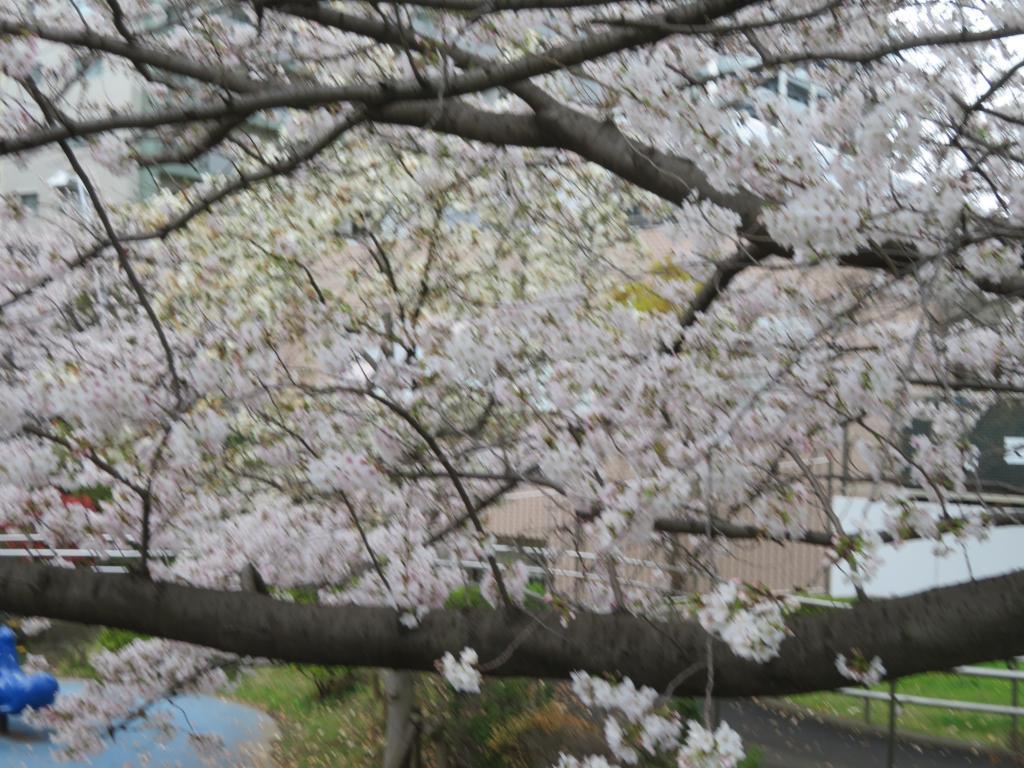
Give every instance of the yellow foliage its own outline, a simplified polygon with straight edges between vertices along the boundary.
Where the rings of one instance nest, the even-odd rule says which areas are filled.
[[[563,702],[554,700],[541,707],[512,716],[503,724],[495,727],[487,743],[488,748],[493,752],[507,758],[509,765],[526,768],[531,768],[528,758],[523,749],[524,742],[536,742],[540,734],[555,737],[556,742],[569,744],[580,737],[591,738],[600,735],[600,731],[594,723],[570,712]]]
[[[615,301],[631,305],[635,309],[641,312],[666,312],[672,308],[672,303],[644,284],[637,282],[632,282],[623,287],[615,289],[612,295]]]
[[[671,311],[675,308],[673,303],[644,282],[638,281],[632,281],[624,286],[614,289],[612,293],[612,299],[620,303],[628,304],[638,311],[643,312],[655,312],[659,313]],[[700,286],[693,279],[691,275],[677,265],[668,261],[655,261],[648,270],[649,275],[663,281],[680,281],[694,283],[695,288]]]

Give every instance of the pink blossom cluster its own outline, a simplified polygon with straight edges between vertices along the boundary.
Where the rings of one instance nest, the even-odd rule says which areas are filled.
[[[869,661],[859,654],[855,652],[849,660],[844,654],[838,654],[835,663],[837,670],[847,679],[869,686],[874,685],[881,681],[885,674],[885,668],[880,658],[876,656]]]
[[[707,730],[695,721],[689,721],[685,727],[679,715],[664,708],[664,701],[655,690],[645,686],[638,688],[627,678],[617,684],[580,672],[574,672],[572,676],[573,692],[585,706],[607,712],[604,728],[605,741],[615,758],[625,765],[637,765],[642,756],[674,755],[680,768],[734,768],[744,754],[739,736],[723,721],[715,731]],[[585,760],[604,760],[595,756],[576,763],[576,759],[562,754],[558,766],[591,765]]]
[[[462,650],[457,658],[450,652],[446,653],[438,663],[441,674],[454,690],[465,693],[479,693],[482,680],[481,675],[477,668],[478,657],[474,649],[466,647]]]
[[[768,661],[778,655],[780,647],[787,634],[784,618],[785,611],[793,607],[793,603],[756,594],[734,579],[719,584],[714,591],[701,596],[697,616],[704,629],[723,640],[737,656],[763,662]]]

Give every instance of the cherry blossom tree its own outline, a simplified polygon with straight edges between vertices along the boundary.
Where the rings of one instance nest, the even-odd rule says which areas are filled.
[[[663,709],[665,696],[785,694],[1024,653],[1024,576],[1019,572],[891,600],[863,599],[851,610],[799,615],[785,596],[720,576],[735,539],[802,542],[866,580],[882,544],[927,537],[943,547],[1023,520],[981,494],[970,414],[1024,387],[1022,90],[1024,11],[1016,0],[683,0],[474,0],[146,2],[135,0],[0,2],[1,65],[0,154],[14,164],[54,151],[80,183],[86,206],[32,216],[12,201],[4,208],[0,334],[0,524],[63,541],[140,551],[133,575],[102,574],[56,562],[0,562],[0,607],[11,612],[121,627],[156,637],[99,660],[110,694],[48,712],[74,750],[97,747],[96,731],[144,715],[146,700],[219,680],[222,667],[249,658],[440,671],[469,696],[485,675],[572,676],[577,695],[607,715],[605,733],[616,761],[631,765],[641,753],[675,755],[681,766],[733,766],[743,750],[729,726],[680,722]],[[552,524],[549,547],[593,550],[570,590],[552,580],[542,602],[530,598],[527,569],[498,561],[491,513],[510,492],[539,487],[567,513]],[[882,530],[842,530],[821,463],[838,460],[851,427],[862,478],[891,512]],[[170,163],[198,165],[215,154],[228,170],[138,204],[112,205],[96,166],[115,174]],[[84,95],[80,86],[99,65],[130,79],[143,98],[126,104]],[[444,608],[467,579],[465,561],[482,563],[486,609]],[[98,505],[63,503],[77,489],[101,486],[112,496]],[[902,435],[914,419],[929,419],[932,432],[907,444]],[[642,581],[625,577],[629,557],[656,564]],[[564,755],[561,765],[608,765],[605,757]],[[934,519],[907,486],[943,511]]]

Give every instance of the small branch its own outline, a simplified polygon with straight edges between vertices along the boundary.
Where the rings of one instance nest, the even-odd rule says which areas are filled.
[[[147,488],[129,479],[108,461],[104,459],[91,447],[83,447],[75,444],[67,439],[36,426],[30,425],[23,428],[22,432],[61,446],[67,450],[73,455],[82,455],[91,463],[116,481],[129,488],[142,498],[147,494]]]
[[[713,522],[713,535],[731,539],[754,539],[774,541],[781,544],[786,542],[801,543],[829,547],[835,543],[836,534],[823,531],[808,531],[792,535],[778,535],[755,525],[734,523],[715,518]],[[701,536],[706,535],[706,521],[698,518],[662,518],[655,521],[654,529],[660,532]],[[980,515],[982,522],[993,527],[1018,526],[1024,525],[1024,511],[1014,512],[991,511]],[[896,536],[886,531],[878,531],[877,534],[883,543],[892,543],[923,537],[915,532]],[[950,518],[939,522],[940,533],[944,527],[951,531],[962,519]],[[848,538],[857,538],[860,534],[851,534]]]

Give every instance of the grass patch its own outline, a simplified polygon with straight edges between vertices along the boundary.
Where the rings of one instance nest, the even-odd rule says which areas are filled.
[[[275,759],[282,768],[325,768],[339,766],[359,768],[379,765],[379,750],[383,742],[383,715],[382,704],[370,683],[364,679],[352,686],[343,697],[320,699],[314,678],[293,666],[259,668],[243,675],[231,693],[234,698],[265,710],[276,719],[280,735],[276,748]]]
[[[759,768],[763,757],[763,751],[757,745],[744,744],[746,754],[743,760],[738,764],[737,768]]]
[[[594,720],[562,698],[565,685],[522,679],[488,679],[480,696],[456,696],[434,675],[416,675],[416,700],[428,723],[422,746],[425,765],[455,764],[469,768],[529,768],[556,763],[559,750],[581,755],[607,751],[601,733],[601,719]],[[267,711],[276,719],[280,734],[274,757],[281,768],[372,768],[379,767],[384,740],[384,704],[373,683],[373,671],[358,672],[360,682],[339,696],[320,698],[309,670],[295,666],[266,667],[243,674],[231,693],[234,698]],[[677,762],[671,755],[663,760],[641,759],[638,768],[669,768]],[[760,749],[747,744],[748,755],[739,768],[756,768],[760,763]],[[688,700],[680,704],[684,716],[695,706]]]
[[[40,640],[33,638],[28,641],[27,648],[30,652],[44,654],[51,662],[55,674],[60,677],[88,679],[96,679],[98,676],[90,661],[90,656],[99,651],[118,651],[137,639],[145,639],[146,636],[125,630],[105,628],[83,628],[83,632],[65,638],[59,630],[56,638],[49,638],[49,633]]]
[[[943,709],[905,704],[900,707],[897,716],[897,728],[901,731],[956,739],[970,743],[995,747],[1009,747],[1011,720],[1008,716]],[[930,673],[900,679],[896,693],[991,704],[1006,705],[1011,704],[1011,681],[941,673]],[[865,700],[836,693],[823,692],[789,697],[791,702],[816,712],[845,719],[865,722]],[[870,701],[868,722],[884,727],[888,726],[888,701]],[[871,689],[888,692],[888,683],[883,683]],[[1005,669],[1007,665],[1002,662],[983,665]],[[1021,687],[1021,698],[1024,699],[1024,683],[1018,683]]]

